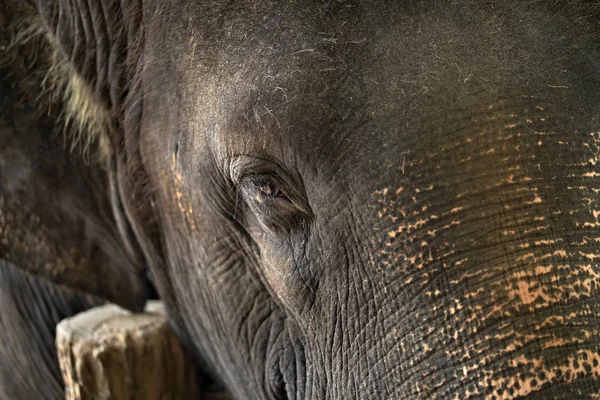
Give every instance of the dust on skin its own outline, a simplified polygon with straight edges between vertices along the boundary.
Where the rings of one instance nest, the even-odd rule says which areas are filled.
[[[196,227],[192,204],[188,197],[184,193],[186,186],[175,154],[173,151],[171,161],[171,171],[173,175],[173,179],[175,200],[180,211],[186,222],[193,228]]]
[[[91,291],[97,288],[103,272],[90,266],[95,262],[84,255],[80,248],[70,245],[67,239],[59,244],[55,243],[55,238],[48,233],[48,229],[39,216],[27,209],[24,205],[8,200],[0,195],[0,258],[17,265],[32,274],[52,279],[53,281],[75,287],[85,287]],[[70,271],[93,271],[94,276],[90,279],[90,274],[71,274]],[[70,244],[75,243],[71,239]]]
[[[376,245],[380,250],[373,262],[394,277],[400,264],[404,290],[422,294],[420,308],[426,310],[409,314],[421,326],[415,331],[398,335],[399,347],[412,354],[410,364],[416,377],[412,383],[415,397],[510,399],[544,390],[552,382],[568,383],[578,379],[600,378],[600,347],[595,339],[600,336],[600,326],[594,317],[599,311],[595,305],[600,294],[600,253],[598,245],[600,174],[597,168],[600,151],[600,133],[594,132],[584,135],[548,130],[550,107],[537,105],[529,115],[519,117],[517,112],[503,115],[505,122],[500,129],[490,128],[440,146],[421,157],[414,156],[403,160],[403,168],[410,177],[397,187],[384,187],[372,193],[378,215],[386,227]],[[437,392],[443,382],[452,381],[453,377],[462,378],[463,385],[452,392]],[[503,118],[495,112],[503,108],[492,104],[487,119]],[[568,356],[558,357],[550,351],[558,347],[567,349]],[[567,142],[570,153],[576,147],[576,155],[561,156]],[[552,157],[544,158],[544,151],[554,152]]]

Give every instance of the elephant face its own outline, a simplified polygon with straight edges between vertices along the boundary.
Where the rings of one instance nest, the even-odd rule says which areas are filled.
[[[598,390],[598,323],[589,317],[598,311],[598,167],[598,48],[577,48],[572,39],[588,44],[589,34],[568,24],[575,10],[479,5],[442,6],[400,5],[395,2],[284,3],[227,6],[189,5],[186,10],[159,8],[145,20],[149,38],[141,77],[145,104],[140,131],[140,159],[148,174],[163,254],[152,263],[160,289],[188,342],[240,398],[454,398],[516,396],[547,391],[560,382],[563,394]]]
[[[160,296],[166,301],[173,324],[188,347],[238,398],[386,398],[511,398],[530,395],[570,398],[597,392],[600,356],[597,313],[600,272],[599,153],[600,55],[597,43],[598,10],[583,4],[453,2],[445,5],[395,1],[277,2],[202,2],[176,5],[154,1],[146,3],[121,30],[138,30],[123,64],[126,86],[119,129],[113,142],[123,204]]]

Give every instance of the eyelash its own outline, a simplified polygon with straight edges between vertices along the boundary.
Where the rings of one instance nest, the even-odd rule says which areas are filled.
[[[268,176],[261,176],[251,175],[246,177],[247,183],[247,187],[251,188],[256,193],[252,195],[254,199],[261,202],[268,199],[274,199],[289,200],[285,192],[281,189],[281,185],[276,182],[275,178]]]
[[[310,216],[310,212],[299,204],[292,190],[284,182],[279,176],[272,173],[251,173],[244,176],[238,183],[238,192],[244,200],[244,203],[252,210],[252,214],[257,216],[262,225],[272,231],[289,230],[298,225],[299,221],[306,221]]]
[[[278,186],[270,182],[264,182],[260,183],[253,183],[253,185],[263,196],[268,197],[274,198],[281,197],[285,197],[284,193],[280,190]]]

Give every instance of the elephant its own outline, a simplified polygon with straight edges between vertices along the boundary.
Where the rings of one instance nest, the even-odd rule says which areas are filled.
[[[130,272],[122,284],[140,288],[150,284],[165,303],[169,319],[187,351],[203,370],[238,399],[548,399],[597,398],[600,392],[600,250],[600,8],[595,1],[488,0],[419,1],[415,0],[311,0],[186,2],[179,0],[23,0],[17,5],[40,34],[50,59],[49,79],[62,89],[64,117],[74,122],[96,161],[106,166],[113,195],[112,210],[123,243],[140,262],[136,268],[116,267],[105,272],[118,280],[120,268]],[[81,268],[65,268],[63,282],[79,290],[85,283]],[[122,304],[133,304],[130,291],[104,291]],[[93,286],[82,290],[102,296]],[[139,290],[133,300],[146,296]]]
[[[51,399],[59,400],[65,398],[63,383],[57,359],[54,333],[56,325],[59,321],[102,303],[100,299],[89,296],[62,288],[44,279],[26,274],[20,269],[4,261],[0,261],[0,338],[1,342],[0,349],[0,399]],[[24,301],[23,296],[29,297]]]
[[[69,129],[58,117],[59,109],[52,110],[51,96],[40,92],[46,68],[41,58],[36,59],[36,40],[13,43],[13,39],[22,23],[22,15],[3,4],[0,9],[0,400],[64,399],[65,395],[55,347],[55,331],[57,323],[82,311],[112,301],[133,310],[141,309],[145,299],[153,296],[151,287],[137,276],[144,273],[133,253],[129,253],[112,215],[108,175],[99,162],[81,157],[79,150],[67,151],[62,137],[63,129]]]

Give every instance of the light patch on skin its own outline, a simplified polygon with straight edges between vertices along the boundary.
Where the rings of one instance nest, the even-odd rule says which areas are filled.
[[[547,116],[529,114],[527,131],[522,130],[524,123],[506,121],[503,131],[489,131],[443,145],[408,161],[413,179],[372,192],[377,216],[386,223],[376,244],[382,250],[376,264],[392,276],[400,268],[405,291],[420,294],[417,309],[427,306],[428,314],[410,314],[410,318],[418,320],[419,328],[399,339],[416,365],[433,360],[411,383],[416,397],[437,398],[441,393],[433,390],[440,382],[468,377],[470,385],[458,390],[455,398],[515,398],[524,393],[535,393],[553,382],[571,382],[577,374],[598,378],[598,365],[586,371],[573,363],[583,354],[597,357],[596,339],[600,334],[591,304],[600,293],[600,273],[597,229],[600,225],[599,176],[591,171],[600,152],[600,137],[549,133],[538,126]],[[565,158],[563,167],[558,168],[548,160],[536,157],[566,146],[566,136],[575,153],[583,147],[591,150],[579,154],[585,162],[576,163],[577,158]],[[557,347],[569,350],[563,359],[543,358]],[[537,359],[522,365],[517,361],[529,356],[533,348]],[[572,313],[564,313],[566,305],[580,304]],[[557,200],[552,196],[566,191],[575,192]],[[555,173],[560,173],[565,182],[555,183]],[[425,191],[433,185],[438,193]],[[424,342],[429,350],[424,356]]]
[[[538,376],[522,379],[518,376],[514,376],[509,378],[499,378],[495,379],[491,378],[491,385],[494,387],[510,387],[515,389],[511,395],[502,398],[509,399],[518,398],[539,390],[544,385],[553,382],[559,382],[568,383],[573,381],[582,377],[592,376],[595,378],[600,378],[600,354],[594,351],[587,350],[583,351],[578,351],[575,356],[568,357],[567,360],[552,368],[547,367],[544,359],[539,357],[527,357],[523,355],[513,360],[509,363],[511,367],[527,366],[536,370]],[[498,398],[496,394],[485,396],[486,399]]]
[[[173,153],[171,161],[171,169],[174,179],[174,193],[177,206],[179,210],[191,229],[195,230],[196,226],[193,210],[192,203],[183,192],[187,189],[186,188],[183,176],[177,164],[175,156]]]
[[[518,297],[523,305],[528,305],[532,303],[537,300],[541,300],[543,302],[543,306],[547,306],[551,302],[549,297],[544,293],[541,287],[534,288],[533,285],[528,282],[524,281],[517,282],[518,290],[511,289],[508,294],[509,299],[513,300]]]
[[[532,189],[532,190],[534,197],[534,199],[525,203],[525,204],[530,205],[535,204],[539,204],[543,202],[542,198],[539,196],[537,187]]]

